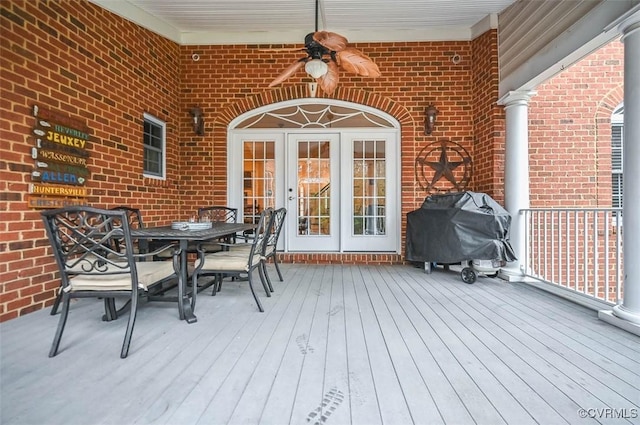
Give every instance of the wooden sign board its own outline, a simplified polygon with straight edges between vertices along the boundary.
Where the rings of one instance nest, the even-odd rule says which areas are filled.
[[[82,199],[78,199],[59,197],[51,197],[33,196],[29,196],[27,199],[29,208],[38,208],[42,209],[51,208],[59,208],[71,205],[86,205],[86,200]]]
[[[90,137],[85,123],[57,112],[41,108],[34,104],[33,113],[36,120],[32,135],[35,141],[31,154],[35,166],[31,174],[32,183],[29,188],[28,205],[33,208],[57,208],[62,206],[84,204],[84,200],[80,199],[88,196],[87,188],[83,187],[91,174],[87,167],[89,141]]]
[[[87,188],[83,187],[66,186],[62,185],[40,184],[33,183],[29,185],[29,193],[35,195],[54,196],[77,197],[88,197],[88,192]]]

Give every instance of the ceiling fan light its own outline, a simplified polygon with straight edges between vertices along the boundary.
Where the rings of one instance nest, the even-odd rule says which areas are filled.
[[[328,71],[328,67],[326,63],[320,59],[313,59],[305,63],[305,70],[308,74],[314,78],[318,78],[324,76]]]

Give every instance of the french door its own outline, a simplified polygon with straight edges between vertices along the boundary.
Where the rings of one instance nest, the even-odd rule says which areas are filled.
[[[292,252],[398,252],[399,217],[398,213],[399,197],[395,133],[391,132],[340,131],[336,132],[284,132],[279,134],[237,135],[233,150],[237,165],[230,166],[230,200],[232,205],[242,205],[241,216],[245,222],[256,221],[263,208],[283,206],[287,207],[287,216],[280,240],[280,248]]]
[[[286,202],[288,213],[287,234],[288,246],[291,251],[338,251],[340,247],[340,193],[339,174],[340,170],[339,153],[339,134],[294,134],[288,134],[287,143],[288,161],[286,191]]]
[[[237,117],[229,126],[227,175],[228,183],[228,204],[239,209],[241,219],[246,222],[256,221],[261,211],[269,207],[287,207],[287,213],[278,248],[290,252],[399,252],[401,220],[400,155],[400,140],[399,123],[388,114],[365,106],[331,99],[299,99],[261,107]]]
[[[400,219],[398,215],[400,190],[399,183],[395,134],[388,132],[342,132],[341,145],[341,227],[343,234],[341,247],[343,251],[383,251],[392,252],[397,250]]]

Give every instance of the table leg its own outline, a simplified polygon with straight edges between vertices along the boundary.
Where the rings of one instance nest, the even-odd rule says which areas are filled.
[[[180,240],[180,265],[178,273],[178,306],[180,319],[185,320],[189,323],[193,323],[197,321],[197,318],[194,313],[192,306],[192,300],[189,299],[187,288],[188,277],[187,258],[187,252],[188,240]]]

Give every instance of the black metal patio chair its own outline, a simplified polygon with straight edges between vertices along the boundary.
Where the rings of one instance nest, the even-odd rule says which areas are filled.
[[[242,244],[247,249],[231,249],[205,254],[201,262],[200,258],[194,263],[195,269],[192,276],[194,289],[198,284],[198,277],[215,275],[212,296],[220,291],[223,278],[227,276],[236,276],[247,273],[247,279],[252,294],[260,312],[264,311],[253,285],[253,272],[257,267],[266,296],[270,297],[272,290],[268,287],[263,268],[261,267],[264,247],[268,239],[267,227],[275,210],[268,208],[261,213],[255,234],[250,243]]]
[[[135,253],[127,212],[123,210],[111,210],[82,206],[70,206],[63,208],[41,212],[52,251],[58,266],[61,281],[62,309],[58,325],[49,355],[51,358],[57,354],[68,316],[71,298],[100,298],[104,300],[106,321],[117,319],[115,304],[115,298],[125,298],[130,305],[129,317],[121,352],[121,358],[125,358],[128,354],[137,311],[139,298],[145,295],[149,289],[176,277],[178,266],[176,257],[171,261],[139,261],[153,256],[163,250],[174,250],[171,244],[149,253]]]
[[[110,209],[115,210],[120,210],[126,212],[127,220],[129,224],[129,229],[139,229],[144,227],[142,216],[140,209],[127,206],[117,206]],[[133,248],[136,254],[140,253],[144,253],[148,248],[148,240],[133,240],[134,245]],[[125,242],[123,238],[115,239],[116,248],[120,250],[124,249],[123,244],[124,246]]]
[[[126,212],[130,229],[139,228],[144,227],[141,211],[139,209],[126,206],[119,206],[111,208],[113,210],[121,210]],[[62,300],[62,287],[60,287],[50,313],[52,315],[56,315]],[[134,252],[136,253],[144,252],[149,248],[145,245],[149,241],[134,241]],[[123,238],[113,239],[114,246],[116,250],[121,251],[125,242],[124,242]],[[139,246],[142,243],[144,247]]]
[[[267,279],[267,282],[270,288],[272,287],[266,266],[269,260],[272,259],[280,281],[283,281],[283,277],[278,262],[278,255],[277,246],[287,212],[286,208],[282,207],[275,210],[268,231],[269,236],[267,243],[264,245],[263,260],[264,273]]]
[[[207,207],[200,207],[198,210],[198,218],[202,221],[209,221],[215,224],[217,222],[237,223],[238,213],[238,209],[236,208],[225,206],[209,206]],[[210,242],[200,245],[204,248],[205,252],[215,252],[223,249],[221,245],[215,242]],[[222,240],[222,242],[229,243],[236,243],[236,236],[232,235]]]
[[[286,208],[283,207],[272,211],[271,218],[266,226],[265,231],[268,236],[266,241],[263,245],[263,251],[261,257],[261,266],[268,286],[271,292],[273,292],[273,286],[271,282],[267,267],[269,259],[273,259],[274,264],[280,281],[283,281],[283,277],[278,264],[277,253],[277,247],[278,241],[287,212]],[[238,252],[249,249],[250,244],[231,244],[226,248],[231,251]]]

